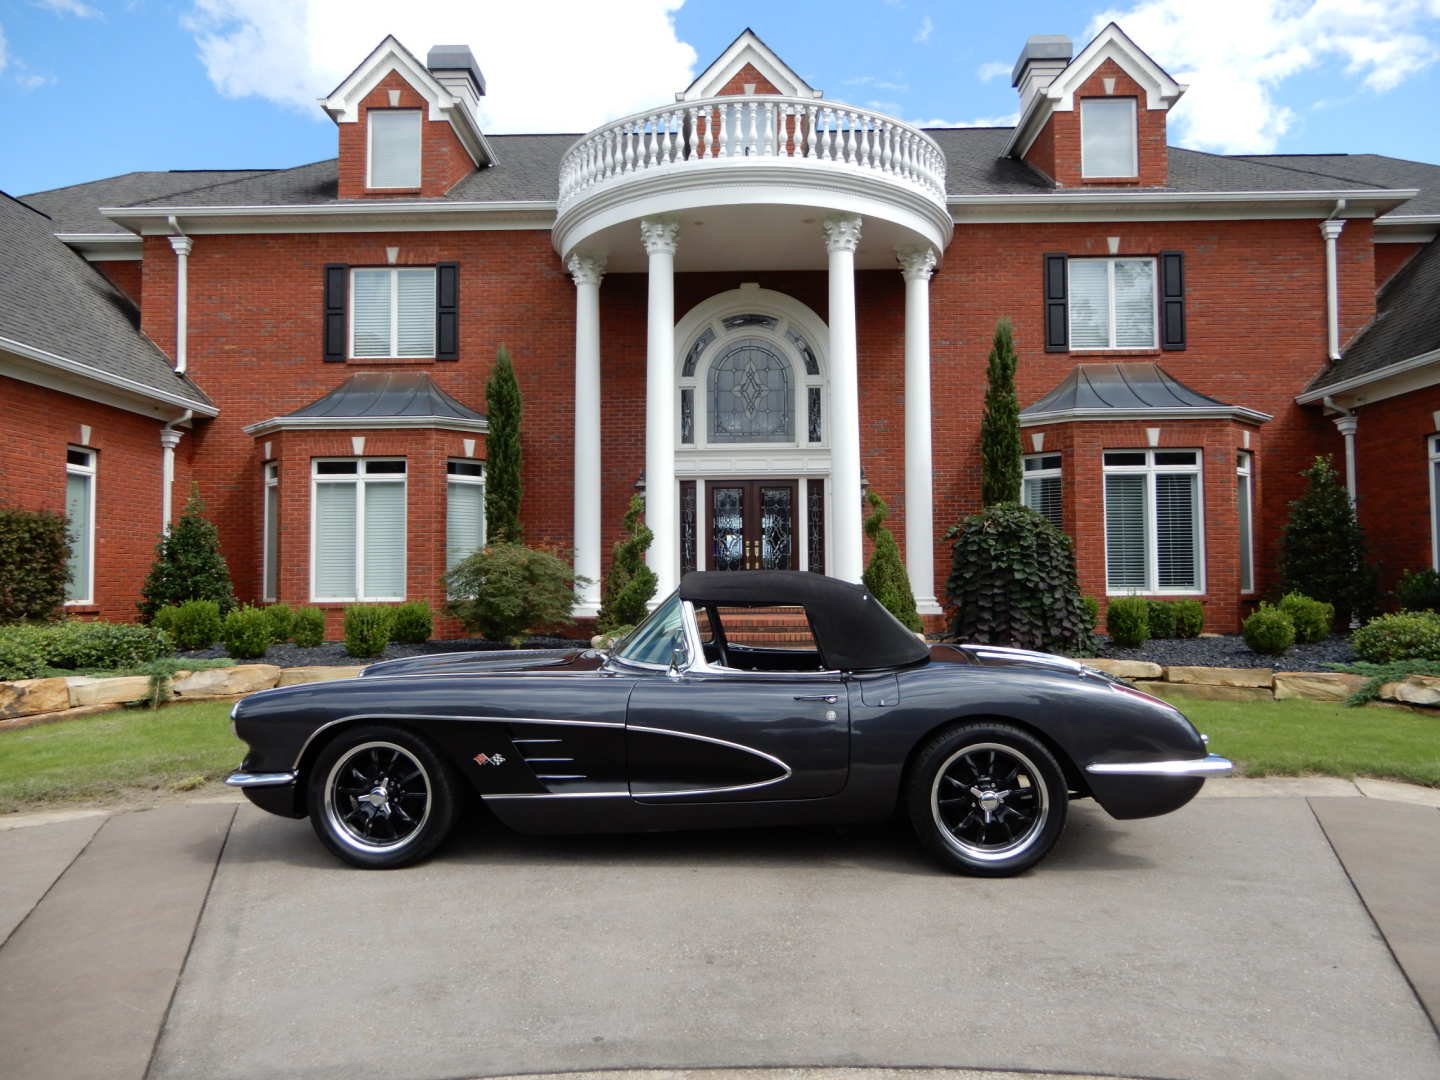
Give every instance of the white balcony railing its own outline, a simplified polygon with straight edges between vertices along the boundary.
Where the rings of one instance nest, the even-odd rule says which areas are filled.
[[[650,175],[669,169],[703,167],[707,162],[743,158],[759,164],[828,162],[915,186],[943,206],[945,202],[945,161],[938,144],[918,129],[874,111],[811,99],[745,95],[721,97],[658,108],[617,120],[588,134],[567,151],[560,168],[559,206],[561,210],[616,177]]]

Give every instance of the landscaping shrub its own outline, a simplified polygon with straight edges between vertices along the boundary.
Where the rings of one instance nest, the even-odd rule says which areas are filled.
[[[46,620],[56,617],[64,600],[69,577],[68,559],[71,549],[65,518],[55,513],[0,507],[0,623],[24,620]]]
[[[1395,598],[1400,608],[1411,611],[1440,611],[1440,573],[1429,568],[1406,571],[1401,577],[1395,591]]]
[[[174,614],[167,617],[168,630],[174,637],[178,649],[186,650],[210,648],[221,635],[223,628],[220,606],[215,600],[192,600],[184,603],[173,609]]]
[[[865,518],[864,528],[873,545],[872,557],[862,576],[863,583],[873,596],[910,630],[919,633],[923,628],[916,607],[913,593],[898,545],[892,533],[883,524],[888,509],[883,499],[872,489],[866,493],[866,498],[873,512]]]
[[[1353,633],[1350,638],[1351,647],[1364,661],[1381,664],[1404,660],[1440,660],[1440,614],[1432,612],[1401,612],[1378,617]]]
[[[135,667],[174,652],[173,638],[158,628],[133,624],[70,621],[64,622],[0,627],[0,666],[32,672],[24,675],[0,675],[0,678],[35,677],[34,657],[38,655],[41,667],[67,670],[86,669],[110,670]]]
[[[1107,611],[1106,628],[1112,642],[1120,647],[1133,648],[1143,644],[1150,638],[1150,601],[1138,595],[1112,598]]]
[[[1379,699],[1381,689],[1388,683],[1402,681],[1413,675],[1440,677],[1440,660],[1404,660],[1384,663],[1359,662],[1347,664],[1330,664],[1325,666],[1334,671],[1365,676],[1368,681],[1352,693],[1344,702],[1349,706],[1360,706]]]
[[[1296,640],[1302,643],[1318,643],[1328,637],[1334,625],[1334,606],[1294,592],[1285,595],[1277,607],[1289,616],[1295,628]]]
[[[498,348],[496,364],[486,384],[486,409],[489,426],[486,440],[487,456],[485,473],[486,537],[495,544],[519,544],[523,537],[520,519],[520,507],[523,490],[521,432],[523,407],[520,390],[508,351],[503,345]]]
[[[1167,639],[1176,637],[1175,629],[1176,625],[1173,605],[1169,602],[1150,599],[1148,613],[1149,637],[1153,639]]]
[[[204,504],[198,495],[198,486],[193,488],[190,498],[181,516],[161,538],[156,550],[156,558],[142,588],[142,599],[137,605],[144,620],[148,622],[162,606],[181,605],[190,600],[208,600],[217,603],[221,616],[237,605],[227,565],[221,551],[216,527],[204,515]]]
[[[293,633],[294,613],[288,605],[277,602],[262,609],[270,627],[272,643],[282,644],[288,641]]]
[[[1099,621],[1100,603],[1097,597],[1082,595],[1081,600],[1086,613],[1088,629],[1092,632],[1098,627]]]
[[[380,655],[390,640],[391,622],[391,608],[381,605],[357,604],[346,607],[344,618],[344,639],[347,654],[354,657],[372,657]]]
[[[37,642],[37,635],[33,632],[35,628],[23,626],[0,626],[0,680],[6,681],[38,677],[46,666],[44,654]]]
[[[1282,537],[1281,583],[1284,594],[1294,592],[1332,604],[1339,626],[1348,627],[1353,614],[1363,617],[1375,611],[1377,591],[1375,568],[1369,563],[1366,537],[1357,520],[1354,505],[1327,457],[1318,457],[1304,475],[1308,485],[1301,498],[1290,504],[1290,514]]]
[[[653,539],[653,532],[642,520],[645,505],[642,496],[634,495],[622,522],[629,537],[613,546],[611,566],[603,581],[601,606],[597,618],[597,629],[602,633],[612,633],[619,627],[636,625],[645,617],[649,600],[654,596],[657,586],[656,574],[645,564],[645,554]]]
[[[246,606],[233,610],[226,615],[223,624],[222,639],[228,654],[235,659],[255,659],[263,656],[268,648],[274,641],[274,622],[266,609]]]
[[[401,643],[412,644],[422,644],[431,638],[433,631],[433,611],[426,601],[410,601],[391,608],[391,640]]]
[[[1177,600],[1170,604],[1171,611],[1174,622],[1174,633],[1177,638],[1191,639],[1198,638],[1204,627],[1204,611],[1200,601],[1192,599]]]
[[[519,645],[530,628],[571,624],[576,579],[570,564],[552,551],[528,548],[520,544],[491,544],[467,557],[446,576],[448,594],[452,597],[447,609],[469,629],[493,640]]]
[[[1295,627],[1289,615],[1279,608],[1263,602],[1258,609],[1243,622],[1242,630],[1245,641],[1252,650],[1260,654],[1279,655],[1294,643],[1296,635]]]
[[[950,530],[947,537],[954,538],[952,570],[946,590],[957,611],[951,629],[958,640],[1078,653],[1092,648],[1087,612],[1077,587],[1072,541],[1042,516],[1016,503],[1003,503],[983,509]]]
[[[295,644],[302,647],[313,647],[321,645],[324,641],[325,629],[325,614],[320,609],[312,607],[302,607],[294,610],[291,629],[291,637]]]
[[[172,638],[176,638],[175,627],[175,619],[178,614],[179,608],[173,605],[168,605],[157,610],[150,622],[151,627],[168,632]]]

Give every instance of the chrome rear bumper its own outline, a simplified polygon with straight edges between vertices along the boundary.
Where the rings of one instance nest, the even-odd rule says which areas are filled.
[[[269,773],[257,773],[235,772],[226,778],[225,784],[242,788],[251,787],[259,787],[280,786],[294,783],[297,775],[293,772]]]
[[[1093,763],[1086,767],[1086,773],[1101,775],[1157,776],[1177,776],[1204,777],[1227,775],[1233,772],[1234,766],[1230,760],[1216,754],[1209,754],[1200,759],[1145,762],[1115,762]]]

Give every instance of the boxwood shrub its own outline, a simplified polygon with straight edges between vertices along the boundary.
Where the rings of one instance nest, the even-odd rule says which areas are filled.
[[[1174,637],[1189,639],[1198,638],[1203,629],[1204,621],[1203,606],[1199,600],[1191,599],[1185,599],[1171,602],[1170,607],[1174,622]]]
[[[1440,572],[1429,568],[1406,571],[1400,578],[1395,590],[1395,599],[1401,609],[1411,611],[1440,611]]]
[[[227,614],[223,623],[222,639],[228,654],[234,659],[252,659],[263,657],[267,649],[274,641],[274,622],[267,613],[267,609],[248,606],[237,608]]]
[[[392,615],[390,607],[370,604],[356,604],[345,608],[344,625],[345,648],[348,655],[362,658],[379,656],[390,641]]]
[[[1254,652],[1270,655],[1279,655],[1294,643],[1296,634],[1294,624],[1288,614],[1279,608],[1263,602],[1258,609],[1243,622],[1242,631],[1247,644]]]
[[[31,627],[0,627],[0,680],[8,681],[38,677],[46,666],[44,654]]]
[[[1149,637],[1157,639],[1166,639],[1176,637],[1174,609],[1171,603],[1159,600],[1150,600],[1148,613],[1149,629]]]
[[[1354,632],[1350,639],[1351,648],[1364,660],[1373,663],[1389,663],[1402,660],[1440,660],[1440,614],[1432,612],[1400,612],[1378,617]]]
[[[1150,636],[1150,603],[1146,598],[1135,596],[1112,598],[1107,612],[1106,629],[1113,643],[1122,647],[1132,648],[1142,645]]]
[[[106,670],[133,668],[172,653],[174,649],[173,639],[160,628],[135,624],[73,621],[47,624],[0,626],[0,678],[6,679],[35,677],[43,668],[71,670],[85,669]]]
[[[323,610],[312,607],[303,607],[294,609],[291,628],[291,638],[298,647],[314,647],[323,644],[324,640],[326,620]]]
[[[281,644],[289,640],[293,632],[294,614],[288,605],[277,602],[261,609],[270,627],[272,643]]]
[[[1290,592],[1283,597],[1278,607],[1290,617],[1295,628],[1296,640],[1302,643],[1317,643],[1329,636],[1334,623],[1334,605],[1313,599],[1297,592]]]
[[[223,627],[219,602],[211,600],[192,600],[170,609],[174,613],[165,617],[165,624],[175,640],[177,648],[185,650],[210,648],[221,635]]]
[[[428,603],[424,601],[410,601],[391,608],[391,639],[396,642],[410,644],[421,644],[429,640],[433,632],[433,613]]]

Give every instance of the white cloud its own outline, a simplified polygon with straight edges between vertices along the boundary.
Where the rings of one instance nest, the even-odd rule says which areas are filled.
[[[18,72],[15,76],[15,81],[22,89],[30,91],[54,84],[58,81],[54,76],[49,76],[28,72]]]
[[[934,29],[934,24],[932,18],[928,15],[924,15],[922,19],[920,26],[914,37],[914,42],[921,44],[927,44]]]
[[[184,25],[195,35],[201,59],[215,88],[228,97],[257,96],[322,118],[317,100],[331,91],[390,32],[422,60],[433,44],[470,44],[487,81],[487,96],[481,99],[481,117],[487,131],[585,131],[609,119],[665,102],[691,82],[696,55],[691,46],[677,39],[672,16],[684,0],[612,0],[607,4],[538,0],[515,4],[396,4],[374,0],[197,0]]]
[[[59,14],[72,15],[79,18],[103,18],[103,13],[98,9],[79,0],[31,0],[33,6]]]
[[[1012,127],[1018,122],[1019,116],[1018,111],[1000,116],[976,118],[969,120],[954,120],[942,118],[917,119],[908,121],[912,126],[923,128],[968,128],[991,127]]]
[[[1113,20],[1176,79],[1191,86],[1172,114],[1179,143],[1225,153],[1272,152],[1296,120],[1296,109],[1282,103],[1284,82],[1305,71],[1333,71],[1334,81],[1349,79],[1378,94],[1390,90],[1440,59],[1440,0],[1211,0],[1202,6],[1190,0],[1142,0],[1129,8],[1107,10],[1091,20],[1090,34]]]
[[[977,71],[977,76],[981,82],[989,82],[997,78],[1010,75],[1013,69],[1013,65],[1002,61],[993,61],[982,64]]]
[[[870,100],[865,103],[866,107],[872,109],[890,116],[898,116],[903,110],[903,106],[896,102],[880,100]]]
[[[852,86],[868,86],[877,90],[903,93],[909,91],[910,87],[907,83],[885,80],[873,75],[865,75],[844,80],[843,85]]]

